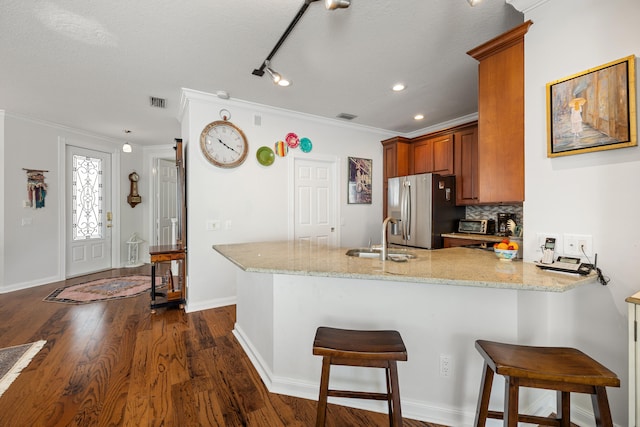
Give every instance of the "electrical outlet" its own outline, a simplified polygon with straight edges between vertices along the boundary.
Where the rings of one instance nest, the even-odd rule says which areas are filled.
[[[439,372],[441,377],[448,377],[452,376],[453,372],[452,358],[448,355],[442,354],[440,355],[439,368]]]
[[[576,256],[580,257],[585,256],[592,256],[593,250],[592,235],[564,234],[564,254],[568,256]]]
[[[221,226],[221,221],[219,220],[207,220],[206,223],[206,227],[205,227],[207,231],[215,231],[220,230]]]

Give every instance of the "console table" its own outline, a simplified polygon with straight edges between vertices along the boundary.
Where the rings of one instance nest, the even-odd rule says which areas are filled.
[[[185,267],[186,255],[186,249],[180,245],[161,245],[149,247],[150,259],[152,267],[151,276],[151,302],[150,306],[153,314],[157,308],[166,307],[172,307],[176,306],[182,309],[186,301],[186,271]],[[156,268],[158,263],[170,263],[166,271],[166,284],[167,288],[166,293],[158,292],[156,288]],[[163,298],[158,302],[157,297]],[[177,266],[177,274],[175,274],[175,270]]]

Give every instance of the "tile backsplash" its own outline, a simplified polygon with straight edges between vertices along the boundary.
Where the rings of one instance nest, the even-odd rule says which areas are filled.
[[[514,213],[516,216],[516,223],[524,228],[523,225],[523,209],[521,205],[475,205],[475,206],[466,206],[466,219],[494,219],[497,224],[498,213]]]

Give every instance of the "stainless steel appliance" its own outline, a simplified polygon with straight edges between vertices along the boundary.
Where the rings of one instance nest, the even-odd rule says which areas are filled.
[[[464,233],[479,234],[495,234],[495,221],[491,219],[460,219],[458,227],[458,232]]]
[[[397,223],[391,225],[388,241],[393,244],[430,249],[443,248],[443,242],[442,233],[455,232],[459,219],[465,218],[465,207],[455,206],[455,178],[451,176],[442,176],[435,174],[421,174],[388,179],[388,215],[396,219]]]

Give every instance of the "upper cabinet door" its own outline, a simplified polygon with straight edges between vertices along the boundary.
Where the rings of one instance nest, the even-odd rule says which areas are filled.
[[[447,134],[431,139],[433,154],[433,163],[432,172],[442,175],[450,175],[454,174],[454,157],[453,134]]]
[[[478,190],[479,202],[484,204],[495,203],[524,202],[524,36],[532,22],[528,21],[513,29],[466,53],[479,61],[478,112]]]

